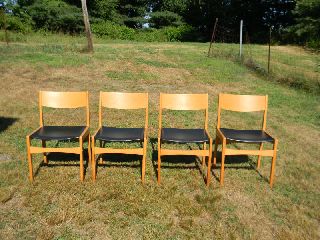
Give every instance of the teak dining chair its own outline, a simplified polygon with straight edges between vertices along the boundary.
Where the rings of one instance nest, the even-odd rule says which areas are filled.
[[[146,159],[147,143],[148,115],[148,93],[132,93],[110,92],[100,92],[99,111],[99,128],[96,132],[92,137],[92,154],[93,158],[92,165],[92,177],[94,181],[96,178],[96,164],[95,155],[100,155],[104,153],[110,153],[129,154],[142,155],[142,173],[141,179],[144,184],[145,178]],[[145,119],[144,128],[125,128],[107,127],[102,125],[102,108],[121,109],[145,109]],[[123,149],[115,148],[105,148],[102,146],[102,142],[140,142],[144,146],[141,148],[127,148]],[[100,147],[95,146],[95,141],[100,140]],[[102,159],[100,157],[100,162]]]
[[[47,153],[55,152],[80,154],[80,178],[82,182],[84,179],[83,148],[83,142],[87,140],[88,144],[89,161],[91,161],[90,142],[89,121],[90,123],[89,114],[89,107],[88,92],[63,92],[41,91],[39,93],[40,127],[29,135],[26,136],[29,171],[29,175],[30,181],[33,181],[33,177],[32,154],[39,153],[43,153],[44,157],[44,163],[48,164]],[[45,126],[43,118],[43,107],[56,108],[86,108],[86,124],[82,126]],[[61,148],[52,148],[46,147],[46,142],[54,140],[58,141],[75,140],[79,140],[79,147]],[[42,140],[42,147],[31,146],[31,140],[33,139]]]
[[[223,94],[219,94],[218,113],[217,120],[216,139],[214,153],[214,167],[216,164],[217,147],[220,141],[222,144],[221,171],[220,176],[220,185],[224,185],[224,170],[225,156],[230,155],[258,155],[257,168],[259,168],[262,155],[263,156],[268,156],[272,157],[270,177],[270,187],[273,187],[278,140],[266,132],[266,122],[268,103],[268,96],[243,95]],[[221,128],[221,111],[223,110],[242,112],[252,112],[263,111],[262,130],[240,130],[224,128]],[[227,142],[236,142],[256,144],[260,144],[259,150],[250,150],[227,148]],[[273,143],[273,150],[263,150],[263,143]]]
[[[208,132],[208,94],[168,94],[160,93],[159,123],[158,142],[158,184],[160,184],[161,156],[168,155],[187,155],[202,156],[202,168],[205,164],[205,158],[208,157],[208,171],[207,176],[211,175],[209,172],[211,162],[212,150],[212,140]],[[162,128],[162,115],[163,109],[172,110],[200,110],[204,111],[204,128],[196,129],[167,128]],[[163,142],[170,143],[179,143],[183,144],[188,143],[194,143],[203,144],[203,148],[196,150],[187,150],[165,149],[161,146]],[[206,144],[209,143],[209,150],[206,149]],[[207,185],[209,185],[209,181],[208,176],[207,179]]]

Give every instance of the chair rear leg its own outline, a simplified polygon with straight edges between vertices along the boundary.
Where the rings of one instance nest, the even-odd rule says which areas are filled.
[[[92,161],[91,150],[91,138],[89,133],[88,138],[88,153],[89,163],[90,165]]]
[[[219,139],[217,135],[216,137],[215,141],[214,156],[213,166],[216,167],[216,162],[217,152],[217,148],[219,143]]]
[[[45,164],[48,164],[47,153],[44,152],[43,155],[43,160]],[[42,140],[42,147],[45,148],[46,146],[46,141],[44,140]]]
[[[220,186],[223,186],[224,184],[224,170],[225,156],[226,140],[224,139],[222,143],[222,150],[221,165],[220,181]]]
[[[206,156],[203,156],[202,159],[202,170],[205,166]],[[203,150],[206,150],[206,141],[203,145]]]
[[[160,141],[162,140],[158,139],[158,166],[157,177],[157,181],[159,185],[161,180],[160,178],[161,178],[160,170],[161,171],[161,149],[160,145],[161,145]]]
[[[83,142],[81,137],[80,140],[80,154],[79,152],[80,156],[80,180],[83,181],[84,179],[84,171],[83,156]]]
[[[277,149],[278,141],[279,140],[275,139],[273,150],[274,151],[273,154],[271,166],[270,177],[270,186],[272,189],[274,180],[275,169],[276,159],[277,153]]]
[[[256,168],[259,169],[260,167],[261,159],[261,155],[258,156],[257,164]],[[261,143],[260,146],[259,150],[260,152],[263,148],[263,143]]]
[[[145,138],[144,142],[143,147],[144,145],[143,149],[143,153],[142,164],[142,182],[143,184],[145,183],[145,179],[146,163],[146,159],[147,141]]]
[[[33,179],[33,172],[32,157],[30,150],[30,137],[28,136],[26,137],[27,149],[28,164],[29,170],[29,179],[32,183]]]
[[[207,173],[207,180],[206,185],[209,186],[211,181],[211,170],[212,154],[212,139],[210,139],[209,152],[208,166]]]
[[[92,166],[92,180],[95,181],[96,179],[96,165],[95,150],[95,143],[94,138],[93,136],[91,142],[92,148],[91,146],[92,152],[92,158],[91,162]]]
[[[103,164],[103,161],[102,154],[100,154],[99,163],[99,164]],[[100,141],[100,148],[104,147],[103,146],[103,144],[101,140]]]

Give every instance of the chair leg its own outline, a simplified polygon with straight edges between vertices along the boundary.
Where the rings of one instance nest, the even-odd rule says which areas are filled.
[[[96,179],[96,165],[95,150],[95,144],[94,137],[92,137],[91,143],[92,147],[91,145],[92,153],[92,158],[91,162],[92,166],[92,180],[95,181]]]
[[[100,155],[99,164],[103,164],[103,161],[102,154]],[[103,146],[101,139],[100,142],[100,148],[104,147]]]
[[[221,165],[220,181],[220,186],[223,186],[224,184],[224,169],[225,155],[226,141],[227,140],[223,139],[222,144],[222,150]]]
[[[146,164],[146,155],[147,145],[147,141],[148,140],[144,139],[143,155],[142,162],[142,181],[143,185],[145,182],[145,178]]]
[[[80,180],[83,181],[84,179],[84,171],[83,156],[83,141],[81,137],[79,143],[80,141]]]
[[[211,170],[212,154],[212,139],[210,139],[209,152],[208,166],[207,173],[207,180],[206,185],[209,186],[211,181]]]
[[[261,155],[258,156],[257,164],[256,168],[259,169],[260,167],[261,159]],[[260,146],[259,151],[261,151],[263,147],[263,143],[261,143]]]
[[[219,143],[219,139],[217,135],[215,141],[214,156],[213,166],[216,167],[216,163],[217,149]]]
[[[90,165],[92,160],[91,151],[91,138],[89,133],[88,138],[88,153],[89,163]]]
[[[158,139],[158,166],[157,177],[157,181],[159,185],[161,180],[160,178],[161,178],[160,172],[161,168],[161,150],[160,143],[161,145],[160,141],[162,140]]]
[[[33,179],[33,172],[32,157],[30,150],[30,137],[28,136],[26,137],[27,149],[28,162],[29,170],[29,179],[32,183]]]
[[[272,189],[274,180],[275,168],[276,161],[277,149],[278,141],[276,138],[275,140],[273,149],[274,153],[273,151],[273,156],[271,165],[270,178],[270,186]]]
[[[45,164],[48,164],[47,153],[43,153],[43,160]],[[46,146],[46,141],[44,140],[42,140],[42,147],[45,148]]]
[[[202,170],[204,168],[206,159],[206,156],[203,156],[202,159]],[[203,150],[206,150],[206,143],[204,143],[203,146]]]

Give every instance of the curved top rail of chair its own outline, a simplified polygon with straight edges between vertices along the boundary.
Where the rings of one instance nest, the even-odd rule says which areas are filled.
[[[80,92],[63,92],[45,91],[41,91],[39,92],[40,106],[41,106],[53,108],[75,108],[86,107],[89,105],[88,100],[88,91]]]
[[[170,94],[160,93],[160,101],[161,105],[159,106],[163,109],[176,110],[204,110],[208,108],[208,94]]]
[[[142,109],[147,108],[148,104],[148,93],[133,93],[113,92],[100,92],[100,103],[102,107],[118,109]]]
[[[219,108],[226,110],[233,111],[242,112],[246,112],[263,111],[267,109],[268,96],[267,95],[263,96],[255,95],[240,95],[228,94],[220,93],[219,96]]]

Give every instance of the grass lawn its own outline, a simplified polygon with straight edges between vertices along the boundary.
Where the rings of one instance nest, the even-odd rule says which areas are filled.
[[[8,45],[0,43],[0,140],[0,239],[227,239],[320,239],[320,160],[319,156],[320,142],[320,95],[288,87],[257,74],[236,62],[223,57],[206,57],[208,44],[194,43],[145,43],[96,41],[94,55],[81,53],[84,38],[33,39]],[[156,145],[158,121],[159,92],[172,93],[209,93],[209,131],[214,138],[215,133],[218,92],[269,95],[269,107],[267,119],[267,130],[279,139],[279,148],[274,189],[270,189],[268,182],[271,158],[263,158],[259,173],[255,169],[257,157],[227,157],[226,162],[224,187],[219,187],[220,162],[213,170],[211,186],[206,189],[198,157],[176,157],[163,159],[161,186],[156,184],[156,156],[152,150]],[[104,156],[104,165],[98,167],[97,180],[92,182],[90,165],[86,169],[85,181],[81,183],[79,179],[79,156],[60,154],[50,154],[48,167],[42,164],[42,154],[34,155],[34,167],[37,173],[32,184],[28,181],[28,170],[26,156],[25,136],[39,126],[38,90],[73,91],[88,90],[90,94],[91,133],[98,127],[98,99],[100,91],[149,92],[149,142],[146,175],[146,184],[142,185],[140,179],[140,158],[133,156]],[[284,57],[278,59],[285,67],[285,75],[298,67],[307,80],[316,85],[320,78],[319,67],[319,56],[296,47],[277,47]],[[260,127],[262,114],[229,113],[223,113],[222,126],[247,129]],[[86,122],[82,110],[58,110],[45,109],[45,124],[78,124]],[[143,112],[124,111],[110,111],[105,113],[106,124],[116,126],[142,126]],[[198,116],[191,112],[172,112],[164,114],[165,126],[196,127],[204,124]],[[296,51],[301,52],[308,67],[302,67]],[[254,45],[251,50],[256,55],[266,47]],[[232,45],[220,44],[219,49],[232,49]],[[281,69],[275,70],[280,75]]]

